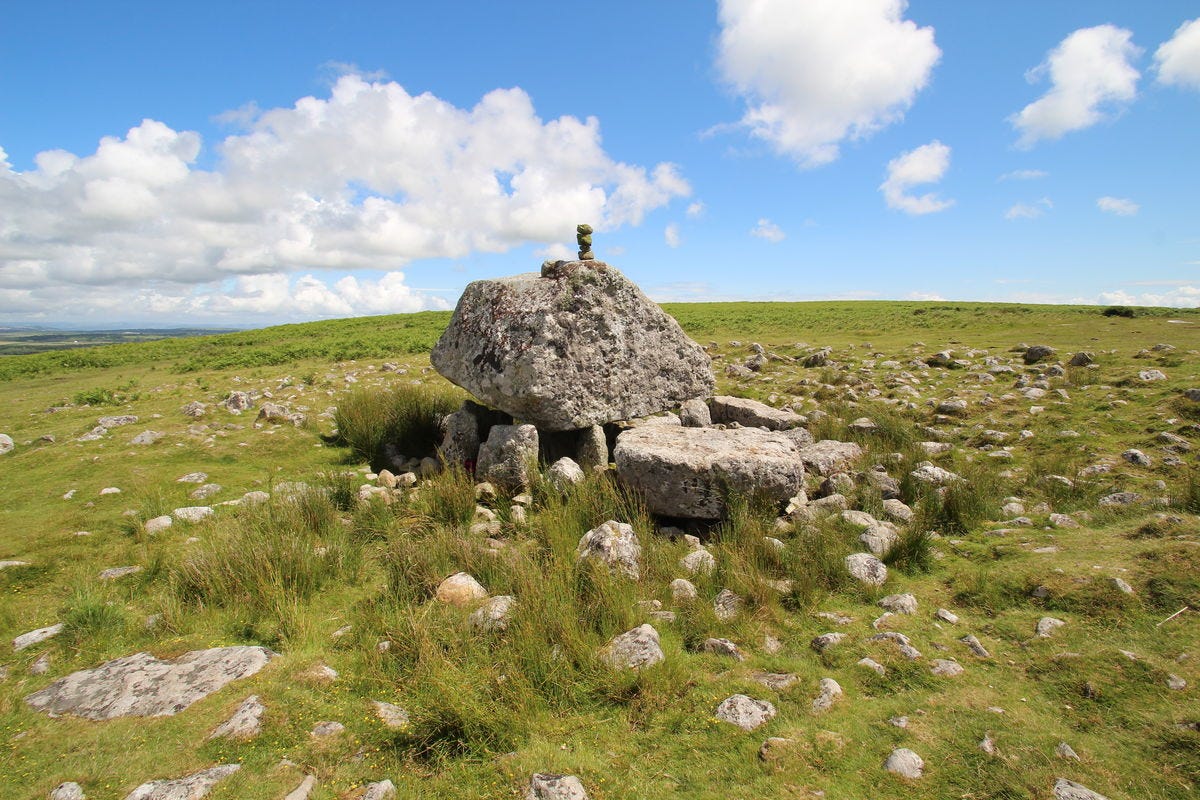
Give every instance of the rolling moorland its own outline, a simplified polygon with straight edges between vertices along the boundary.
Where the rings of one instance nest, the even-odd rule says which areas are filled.
[[[692,550],[677,531],[660,531],[640,501],[601,473],[563,491],[537,477],[524,497],[490,496],[459,471],[422,474],[412,489],[376,489],[389,440],[407,457],[432,456],[432,420],[465,397],[429,368],[428,353],[450,316],[433,312],[0,357],[0,431],[15,442],[0,464],[0,700],[0,798],[45,798],[63,781],[78,782],[91,800],[123,799],[141,784],[222,764],[241,764],[208,798],[283,798],[311,774],[313,800],[360,797],[370,782],[392,780],[398,798],[523,798],[534,772],[578,775],[590,798],[1051,798],[1061,777],[1111,798],[1194,798],[1200,782],[1200,394],[1200,310],[1136,309],[1130,317],[1089,307],[948,303],[677,304],[664,306],[713,357],[719,390],[803,413],[815,438],[858,442],[866,453],[839,478],[810,473],[807,492],[814,500],[835,490],[855,509],[884,518],[884,489],[865,474],[881,466],[913,518],[902,521],[884,585],[864,586],[847,575],[843,557],[862,549],[853,515],[790,513],[733,497],[729,519],[699,533],[713,565],[690,574],[681,562]],[[279,654],[262,669],[169,716],[98,721],[36,712],[24,699],[70,673],[144,650],[162,659],[222,645],[264,645]],[[636,582],[576,559],[580,536],[608,519],[631,523],[642,544],[642,572]],[[460,570],[515,601],[504,629],[483,630],[468,608],[437,601],[439,583]],[[642,670],[612,669],[597,656],[613,637],[648,621],[658,630],[666,660]],[[718,703],[736,693],[771,702],[778,714],[751,732],[714,718]],[[260,733],[245,739],[209,736],[251,694],[265,706]],[[911,748],[924,762],[921,778],[902,778],[883,769],[895,748]],[[926,460],[964,478],[939,493],[910,476]],[[214,508],[208,517],[147,528],[146,522],[195,505]],[[10,643],[20,635],[61,622],[58,635],[17,651]],[[254,407],[234,414],[223,404],[232,392],[247,392]],[[732,617],[713,604],[726,588],[742,600]],[[675,599],[675,578],[693,581],[696,600]],[[1049,345],[1055,352],[1026,365],[1028,346]],[[258,417],[267,402],[298,416]],[[731,641],[736,651],[705,649],[713,637]],[[841,691],[814,705],[830,678]],[[99,429],[101,416],[137,419]]]

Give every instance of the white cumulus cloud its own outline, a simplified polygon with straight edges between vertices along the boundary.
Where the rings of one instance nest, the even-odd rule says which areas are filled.
[[[837,159],[841,140],[863,138],[901,119],[928,81],[941,52],[934,42],[934,30],[903,18],[908,3],[902,0],[720,0],[719,72],[749,104],[740,124],[803,167],[815,167]]]
[[[1056,139],[1067,133],[1089,127],[1105,119],[1111,112],[1118,111],[1135,98],[1139,72],[1130,64],[1142,51],[1132,43],[1132,33],[1128,30],[1105,24],[1072,32],[1050,52],[1045,60],[1026,75],[1033,83],[1048,75],[1052,85],[1043,96],[1009,118],[1019,133],[1018,147],[1027,148],[1044,139]]]
[[[780,227],[766,218],[760,218],[753,229],[751,229],[750,234],[755,237],[760,238],[772,243],[778,243],[785,239],[786,235]]]
[[[664,240],[667,245],[672,248],[678,248],[682,242],[679,229],[678,224],[672,223],[667,225],[664,231]]]
[[[1157,81],[1163,84],[1200,90],[1200,17],[1183,23],[1176,31],[1172,38],[1161,45],[1154,54],[1154,60],[1157,71]]]
[[[1101,211],[1112,214],[1122,216],[1132,216],[1137,214],[1140,209],[1140,205],[1127,198],[1119,198],[1108,196],[1104,196],[1097,199],[1096,204]]]
[[[905,153],[888,162],[886,181],[879,187],[889,207],[914,215],[921,215],[942,211],[952,206],[954,200],[943,200],[932,192],[917,196],[909,194],[909,189],[915,186],[937,182],[942,179],[949,167],[951,148],[939,141],[935,140]]]
[[[1164,291],[1133,294],[1123,290],[1116,290],[1100,293],[1098,300],[1100,304],[1109,305],[1129,305],[1171,307],[1180,308],[1195,308],[1200,307],[1200,287],[1189,285],[1183,285]]]
[[[696,218],[700,217],[704,214],[706,207],[704,203],[700,201],[695,201],[688,205],[686,212],[687,216],[691,218]]]
[[[180,302],[199,286],[205,309],[253,312],[289,308],[316,313],[367,313],[435,305],[430,297],[401,291],[399,268],[412,260],[504,251],[529,242],[549,244],[572,238],[575,224],[586,220],[601,230],[639,224],[647,212],[691,191],[675,166],[665,162],[649,168],[615,161],[602,149],[599,121],[565,116],[546,121],[538,117],[529,96],[519,88],[490,91],[473,108],[459,108],[430,94],[410,95],[400,85],[347,74],[336,80],[327,97],[303,97],[292,106],[260,111],[249,105],[240,116],[247,128],[216,143],[217,166],[210,170],[196,166],[203,147],[200,135],[148,119],[121,136],[105,137],[92,155],[48,151],[37,155],[34,170],[16,172],[0,152],[0,290],[40,292],[43,301],[79,293],[79,287],[123,287],[127,299],[153,284],[162,296],[147,297],[147,303]],[[380,283],[286,279],[291,273],[368,270],[390,275]],[[264,280],[263,286],[228,289],[226,279],[241,276]],[[224,306],[214,298],[231,290]]]

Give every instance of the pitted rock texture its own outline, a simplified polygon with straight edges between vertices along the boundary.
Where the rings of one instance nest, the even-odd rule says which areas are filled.
[[[430,355],[434,369],[484,402],[544,431],[572,430],[610,421],[642,417],[674,407],[687,400],[712,395],[715,385],[709,357],[674,321],[616,269],[600,261],[555,263],[541,274],[529,273],[501,279],[477,281],[467,286],[447,328]]]
[[[156,780],[142,784],[126,796],[125,800],[197,800],[206,796],[216,784],[241,769],[241,764],[220,765],[179,778],[170,780]]]
[[[618,438],[614,454],[620,480],[645,495],[650,512],[666,516],[700,519],[719,519],[725,512],[725,496],[730,492],[757,494],[783,504],[803,487],[804,469],[796,446],[786,435],[749,428],[724,430],[665,426],[646,426],[625,431]]]
[[[69,714],[96,720],[104,720],[127,716],[172,716],[235,680],[255,674],[275,655],[271,650],[256,646],[233,646],[189,652],[173,660],[163,661],[143,652],[113,660],[94,668],[73,673],[26,697],[26,702],[35,709],[52,715]]]

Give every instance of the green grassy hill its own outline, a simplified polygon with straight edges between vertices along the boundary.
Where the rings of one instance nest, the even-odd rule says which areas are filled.
[[[712,355],[721,390],[807,413],[815,436],[859,442],[866,451],[843,491],[853,507],[883,517],[882,495],[863,474],[878,464],[899,481],[900,498],[914,510],[883,587],[861,587],[846,576],[841,557],[860,549],[855,528],[837,515],[777,523],[776,511],[738,503],[730,520],[707,535],[716,570],[696,577],[697,602],[676,603],[669,588],[688,545],[658,531],[638,500],[600,476],[563,495],[536,482],[524,524],[507,496],[481,500],[496,524],[480,530],[473,482],[458,473],[425,478],[393,502],[358,501],[359,485],[376,483],[370,466],[335,435],[336,409],[368,408],[357,428],[368,430],[398,396],[415,409],[452,390],[429,368],[428,353],[449,318],[438,312],[291,325],[210,337],[161,340],[0,358],[0,430],[16,443],[0,460],[0,561],[27,562],[0,569],[0,798],[45,798],[61,781],[79,781],[91,799],[123,798],[140,783],[235,761],[244,766],[209,798],[283,798],[308,773],[318,778],[312,799],[352,797],[365,782],[392,779],[400,797],[521,798],[533,772],[578,774],[592,798],[928,797],[1049,798],[1060,776],[1116,798],[1192,798],[1200,785],[1200,479],[1200,404],[1183,393],[1200,385],[1200,311],[1139,308],[1135,317],[1105,316],[1097,308],[959,303],[688,303],[665,306]],[[72,672],[142,650],[163,658],[223,644],[264,644],[281,654],[268,667],[171,717],[100,722],[35,713],[22,698]],[[643,546],[643,577],[635,583],[575,563],[578,538],[608,518],[632,523]],[[463,610],[433,599],[440,580],[465,570],[493,594],[517,598],[508,631],[480,633]],[[595,653],[615,635],[653,620],[667,660],[641,672],[609,670]],[[206,738],[250,693],[267,705],[263,734],[246,743]],[[713,717],[718,703],[737,692],[773,703],[778,716],[749,734]],[[909,476],[926,459],[967,479],[941,497]],[[925,760],[924,778],[906,781],[882,769],[895,747],[909,747]],[[199,504],[215,508],[207,519],[146,533],[146,520]],[[62,622],[62,634],[16,653],[8,642],[27,631]],[[824,713],[812,707],[821,678],[834,678],[845,693]],[[745,601],[736,619],[720,621],[711,602],[725,588]],[[384,700],[408,710],[408,726],[388,728],[370,703]],[[882,598],[908,592],[918,600],[917,612],[883,617]],[[264,401],[305,416],[301,426],[256,419]],[[911,661],[876,633],[903,632],[923,656]],[[255,395],[255,409],[234,415],[220,404],[235,390]],[[745,661],[703,651],[710,636],[736,642]],[[1018,345],[1052,345],[1055,357],[1025,367]],[[740,369],[755,342],[769,354],[758,371]],[[848,637],[821,653],[810,640],[833,630]],[[934,659],[957,660],[961,676],[933,675]],[[104,415],[138,418],[89,437]],[[219,505],[251,492],[270,493],[264,504]],[[763,686],[762,672],[795,676],[790,686]],[[945,349],[963,365],[929,366],[924,361]],[[1066,622],[1045,638],[1034,632],[1044,616]],[[346,730],[314,738],[313,726],[333,719]],[[1094,353],[1093,367],[1066,366],[1076,351]],[[1116,492],[1137,493],[1130,505],[1100,504]],[[826,363],[805,368],[803,358],[829,346]],[[977,656],[960,640],[973,634],[990,655]],[[110,580],[99,573],[123,565],[141,570]],[[883,676],[858,663],[866,657],[885,667]],[[202,417],[184,415],[191,402],[205,405]],[[1055,755],[1065,741],[1079,759]]]

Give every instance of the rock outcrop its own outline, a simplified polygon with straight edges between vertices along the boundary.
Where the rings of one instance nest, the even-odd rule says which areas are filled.
[[[647,416],[679,405],[685,400],[711,395],[715,385],[709,357],[674,321],[616,269],[600,261],[547,262],[541,272],[469,283],[447,328],[430,356],[434,369],[487,404],[545,431],[577,430],[595,424]]]

